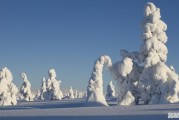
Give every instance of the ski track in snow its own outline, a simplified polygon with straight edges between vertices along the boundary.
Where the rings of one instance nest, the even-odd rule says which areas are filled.
[[[126,106],[115,106],[113,102],[113,106],[105,107],[85,107],[85,99],[75,99],[73,100],[65,100],[59,101],[45,102],[41,101],[27,102],[19,102],[17,106],[12,106],[0,107],[0,120],[33,120],[31,119],[38,120],[84,120],[82,119],[89,120],[129,120],[133,119],[140,120],[167,120],[168,118],[168,113],[171,112],[179,112],[179,104],[174,104],[152,105],[148,105]]]

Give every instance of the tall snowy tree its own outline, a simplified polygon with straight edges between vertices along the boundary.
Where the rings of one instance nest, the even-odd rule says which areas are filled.
[[[139,57],[141,62],[144,62],[144,69],[140,78],[139,87],[141,95],[141,97],[147,105],[148,104],[169,103],[175,103],[179,101],[178,96],[179,88],[179,84],[178,75],[165,64],[165,63],[167,59],[167,55],[168,51],[166,46],[164,45],[167,41],[167,37],[165,32],[167,29],[167,25],[161,20],[160,9],[155,6],[154,4],[149,2],[146,6],[145,9],[145,16],[142,24],[143,32],[143,44],[142,44],[140,53]]]
[[[106,64],[108,68],[109,67],[112,65],[110,57],[106,56],[102,56],[97,60],[95,61],[97,62],[95,62],[93,70],[91,74],[91,77],[90,77],[87,89],[87,99],[86,101],[87,105],[93,105],[108,106],[108,105],[105,99],[103,91],[103,78],[102,73],[104,64]]]
[[[34,96],[31,91],[31,85],[27,78],[27,75],[25,73],[21,73],[21,76],[24,82],[23,83],[20,89],[20,93],[22,94],[26,101],[33,101],[34,100]]]
[[[165,64],[167,57],[168,50],[165,44],[167,41],[167,36],[165,32],[167,29],[167,25],[161,20],[160,9],[155,6],[154,4],[149,2],[145,8],[145,16],[142,25],[143,33],[142,35],[143,43],[139,52],[134,52],[130,53],[126,50],[121,50],[120,53],[122,57],[122,60],[117,62],[112,65],[112,63],[108,64],[109,69],[112,74],[113,78],[117,81],[119,89],[118,104],[121,105],[133,105],[138,103],[139,97],[143,100],[145,104],[158,104],[171,103],[175,103],[179,102],[179,96],[178,98],[179,88],[179,80],[178,76],[175,72],[174,67],[169,67]],[[109,62],[110,58],[104,59],[105,57],[103,56],[97,60],[94,67],[91,77],[88,84],[87,95],[87,102],[91,101],[100,103],[104,105],[107,105],[103,95],[102,76],[102,71],[103,65],[105,60]]]
[[[11,71],[6,67],[5,67],[1,70],[0,71],[0,106],[16,105],[17,103],[17,101],[16,96],[18,92],[18,88],[15,86],[16,85],[12,83],[13,77]]]

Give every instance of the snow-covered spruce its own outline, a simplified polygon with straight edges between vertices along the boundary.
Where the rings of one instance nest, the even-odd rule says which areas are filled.
[[[18,88],[15,86],[16,85],[12,83],[13,78],[12,74],[8,68],[6,67],[4,67],[0,72],[0,106],[16,105],[17,103],[17,101],[16,96],[18,92]]]
[[[106,97],[111,98],[111,97],[115,97],[115,89],[113,84],[112,81],[110,81],[107,87],[107,92]]]
[[[167,59],[167,55],[168,51],[166,46],[164,45],[167,41],[167,37],[165,32],[167,29],[167,25],[161,20],[160,9],[156,7],[153,3],[147,3],[146,7],[145,8],[145,16],[142,24],[143,32],[143,43],[141,47],[140,56],[140,61],[144,62],[144,69],[140,78],[139,85],[140,92],[142,100],[144,100],[145,104],[158,104],[171,103],[175,103],[179,101],[178,95],[177,95],[179,91],[179,83],[178,76],[173,69],[170,69],[165,63]]]
[[[118,90],[118,105],[136,105],[134,104],[138,103],[139,96],[138,91],[138,83],[140,75],[141,75],[142,67],[141,67],[135,62],[131,59],[132,57],[133,59],[136,58],[131,56],[134,56],[134,53],[129,53],[129,52],[125,50],[121,50],[120,53],[120,54],[123,58],[122,60],[115,63],[113,65],[110,69],[110,71],[112,74],[114,80],[117,80]],[[130,56],[131,58],[129,58]]]
[[[31,85],[27,78],[27,75],[25,73],[21,73],[21,76],[23,80],[23,83],[20,89],[20,93],[22,94],[26,101],[33,101],[34,99],[34,95],[32,93],[31,89]]]
[[[46,84],[46,80],[43,76],[41,87],[41,89],[40,93],[41,91],[40,96],[41,101],[42,100],[46,100],[47,98],[47,89]]]
[[[74,99],[75,98],[72,86],[70,86],[69,94],[68,98],[69,96],[69,99]]]
[[[78,92],[76,88],[74,95],[74,98],[78,98]]]
[[[41,92],[38,88],[36,95],[35,94],[35,99],[40,99]]]
[[[142,23],[143,35],[142,34],[143,44],[141,45],[140,58],[143,63],[144,61],[144,68],[149,67],[156,64],[160,61],[161,62],[166,62],[167,58],[167,55],[168,51],[166,46],[165,45],[166,41],[167,43],[167,37],[165,32],[167,29],[167,25],[160,19],[161,17],[160,13],[160,9],[155,6],[154,4],[149,2],[150,3],[147,3],[145,10],[145,16]]]
[[[111,68],[112,64],[110,57],[105,55],[106,56],[102,56],[95,62],[93,70],[91,74],[91,77],[90,77],[87,89],[87,95],[86,104],[89,105],[96,106],[94,105],[99,106],[108,106],[108,105],[105,99],[103,92],[103,78],[102,73],[104,64],[108,65],[106,66]]]
[[[46,100],[61,100],[63,98],[63,94],[61,90],[60,89],[60,85],[61,81],[57,80],[56,79],[56,74],[55,69],[50,69],[48,73],[49,77],[47,80],[46,87],[47,92],[46,96]]]
[[[83,93],[82,92],[78,92],[78,98],[83,98]]]

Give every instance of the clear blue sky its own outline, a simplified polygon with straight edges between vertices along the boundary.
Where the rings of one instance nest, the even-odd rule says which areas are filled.
[[[110,56],[113,62],[117,61],[121,59],[119,53],[120,49],[126,49],[130,51],[134,51],[139,50],[139,46],[142,44],[141,37],[142,31],[140,27],[140,23],[143,17],[143,12],[145,4],[149,1],[145,0],[71,0],[0,0],[0,68],[7,66],[12,72],[14,76],[14,83],[19,87],[22,83],[20,75],[21,72],[26,72],[29,80],[30,80],[33,88],[40,88],[41,81],[43,76],[47,77],[47,71],[51,68],[55,68],[57,73],[57,79],[62,80],[62,87],[67,89],[71,85],[75,88],[85,90],[93,67],[94,61],[100,56],[106,54]],[[150,0],[161,9],[162,20],[168,25],[167,35],[169,39],[167,44],[169,51],[167,64],[173,64],[177,72],[179,72],[179,55],[178,53],[179,49],[178,45],[179,45],[179,0]],[[105,71],[104,73],[105,85],[111,78]]]

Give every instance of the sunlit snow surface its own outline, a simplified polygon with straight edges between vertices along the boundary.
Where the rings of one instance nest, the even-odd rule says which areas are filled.
[[[116,106],[116,99],[108,101],[108,102],[110,106],[108,107],[85,107],[85,99],[76,99],[72,100],[66,100],[45,102],[41,101],[25,102],[18,102],[18,106],[12,106],[0,107],[0,120],[53,120],[104,120],[135,120],[133,119],[140,120],[167,120],[168,118],[168,112],[179,112],[179,104],[168,104],[152,105],[148,105],[126,106]]]

